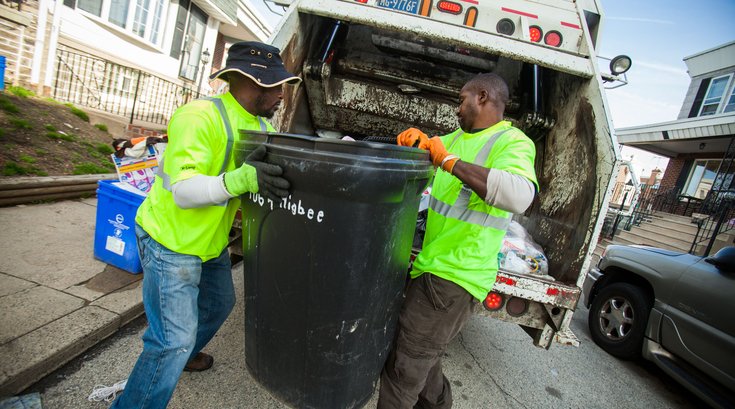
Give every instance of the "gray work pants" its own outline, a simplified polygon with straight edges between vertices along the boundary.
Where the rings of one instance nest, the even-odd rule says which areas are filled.
[[[393,348],[388,357],[382,375],[377,409],[452,408],[451,386],[441,370],[441,358],[449,343],[460,331],[471,315],[476,299],[460,286],[429,273],[425,273],[409,282],[404,303],[400,313]]]

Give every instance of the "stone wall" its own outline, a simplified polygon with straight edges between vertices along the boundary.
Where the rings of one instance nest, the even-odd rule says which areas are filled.
[[[27,0],[21,4],[20,12],[15,6],[11,7],[0,4],[0,55],[6,56],[6,64],[4,77],[6,86],[13,85],[19,85],[31,89],[31,71],[33,55],[35,47],[39,4],[37,0]]]

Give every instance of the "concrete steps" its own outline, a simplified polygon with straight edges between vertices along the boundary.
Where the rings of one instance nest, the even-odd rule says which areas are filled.
[[[673,250],[679,250],[685,252],[689,251],[694,235],[689,236],[684,234],[674,238],[675,231],[665,235],[653,233],[637,227],[633,227],[630,231],[621,231],[615,238],[616,241],[623,241],[632,244],[646,245],[655,247],[666,248],[670,248]]]
[[[692,218],[664,213],[655,213],[645,220],[638,226],[632,226],[629,231],[620,230],[612,241],[603,238],[593,251],[594,263],[600,258],[605,247],[610,244],[635,245],[645,245],[682,252],[688,252],[690,248],[698,229],[696,224],[692,222]],[[728,232],[720,234],[713,247],[711,254],[725,246],[732,245],[735,241],[735,229]],[[706,243],[697,246],[695,254],[701,254],[706,247]]]
[[[685,218],[681,216],[665,215],[667,214],[660,213],[652,215],[654,216],[648,221],[649,225],[666,229],[676,232],[688,233],[694,236],[697,232],[697,225],[691,222],[691,218]],[[645,223],[641,223],[642,227]]]
[[[679,244],[674,245],[663,242],[646,239],[634,234],[622,234],[622,233],[614,238],[614,244],[631,245],[643,245],[687,253],[691,244],[691,242],[685,245]]]

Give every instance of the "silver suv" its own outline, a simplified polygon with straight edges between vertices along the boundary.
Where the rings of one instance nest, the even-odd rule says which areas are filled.
[[[597,266],[588,271],[583,287],[584,299],[589,310],[588,323],[592,338],[596,344],[612,355],[625,359],[641,356],[654,362],[667,373],[711,405],[723,408],[735,408],[735,247],[725,247],[713,257],[706,258],[650,247],[609,245]]]

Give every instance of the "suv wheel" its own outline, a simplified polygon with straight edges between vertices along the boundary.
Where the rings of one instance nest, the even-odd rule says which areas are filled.
[[[596,344],[609,353],[619,358],[628,359],[640,356],[645,329],[647,325],[651,308],[651,300],[639,287],[626,283],[614,283],[602,288],[593,301],[589,311],[588,323],[592,338]]]

